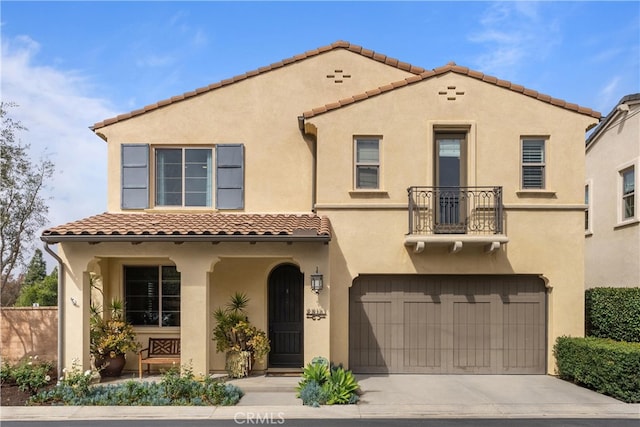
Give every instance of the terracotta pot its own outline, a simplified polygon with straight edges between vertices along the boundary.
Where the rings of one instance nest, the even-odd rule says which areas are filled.
[[[95,361],[96,367],[99,371],[101,377],[117,377],[121,376],[122,371],[126,363],[125,354],[116,354],[112,358],[109,351],[105,356],[97,356]]]

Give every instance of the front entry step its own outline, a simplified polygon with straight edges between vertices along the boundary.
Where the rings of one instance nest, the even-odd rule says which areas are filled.
[[[266,376],[287,376],[298,377],[302,375],[303,369],[301,368],[268,368],[266,372]]]

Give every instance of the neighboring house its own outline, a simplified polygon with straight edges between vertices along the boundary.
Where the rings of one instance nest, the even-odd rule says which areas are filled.
[[[180,336],[182,341],[182,360],[196,372],[223,371],[225,355],[214,352],[212,312],[238,290],[250,296],[249,320],[269,332],[272,348],[269,359],[257,369],[300,368],[316,356],[325,356],[360,373],[553,373],[552,345],[559,335],[583,335],[584,247],[584,139],[586,130],[598,123],[599,113],[451,63],[429,71],[342,41],[93,125],[93,129],[108,145],[108,212],[46,230],[41,237],[48,244],[59,244],[58,252],[64,262],[64,364],[76,358],[89,367],[88,334],[90,279],[102,284],[105,299],[121,298],[143,344],[149,336]],[[323,289],[313,292],[311,278],[322,274]]]
[[[587,288],[602,286],[640,286],[640,215],[638,211],[638,199],[634,196],[638,185],[638,173],[640,154],[640,93],[624,96],[616,106],[604,119],[586,140],[586,170],[585,199],[588,207],[585,214],[586,251],[585,274],[585,283]]]

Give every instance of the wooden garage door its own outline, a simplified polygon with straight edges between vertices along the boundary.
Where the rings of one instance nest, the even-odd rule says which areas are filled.
[[[424,275],[387,275],[383,276],[361,276],[355,280],[350,292],[350,368],[356,373],[417,373],[544,374],[546,370],[546,295],[543,281],[535,276],[446,276]]]

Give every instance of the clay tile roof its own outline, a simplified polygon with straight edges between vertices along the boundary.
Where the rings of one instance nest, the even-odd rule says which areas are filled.
[[[388,85],[366,91],[365,93],[353,95],[350,99],[354,102],[341,101],[338,108],[333,104],[329,104],[322,107],[318,107],[303,113],[303,117],[306,119],[316,116],[352,103],[360,101],[406,86],[420,82],[436,76],[451,72],[463,75],[519,93],[532,97],[540,101],[572,111],[599,119],[601,118],[601,113],[588,108],[543,94],[514,83],[491,76],[485,74],[462,66],[458,66],[454,61],[447,64],[430,70],[426,70],[416,75],[397,82],[393,82]],[[394,87],[389,90],[389,86]]]
[[[331,226],[328,218],[310,214],[233,214],[211,213],[104,213],[47,229],[42,233],[41,240],[51,243],[63,241],[100,242],[113,241],[136,242],[147,241],[276,241],[311,241],[326,242],[331,239]]]
[[[94,131],[105,126],[134,117],[167,105],[210,91],[235,83],[239,81],[283,67],[287,65],[313,57],[335,49],[346,49],[387,65],[416,74],[424,72],[424,68],[414,66],[408,63],[400,62],[396,59],[387,57],[388,56],[361,47],[350,43],[346,41],[338,41],[329,45],[314,49],[274,63],[268,66],[264,66],[257,69],[222,81],[181,95],[174,96],[169,99],[160,101],[130,113],[120,115],[114,118],[110,118],[94,124],[91,128]]]

